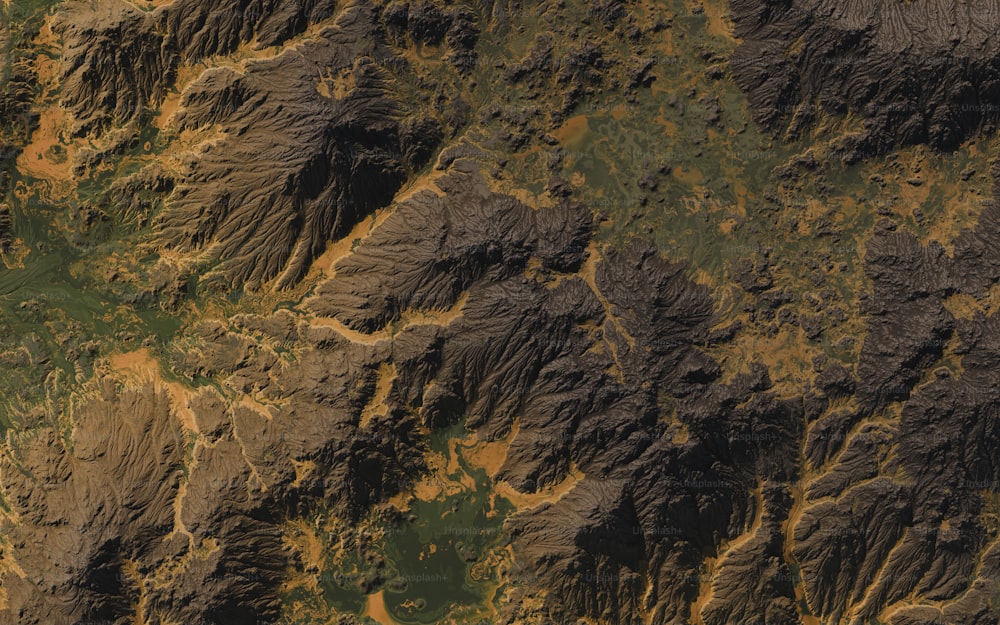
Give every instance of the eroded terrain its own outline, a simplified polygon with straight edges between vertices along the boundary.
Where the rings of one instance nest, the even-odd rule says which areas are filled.
[[[995,124],[993,3],[668,0],[279,2],[9,1],[2,6],[0,270],[0,427],[0,622],[32,624],[413,623],[793,625],[989,625],[1000,619],[1000,307],[1000,171]]]

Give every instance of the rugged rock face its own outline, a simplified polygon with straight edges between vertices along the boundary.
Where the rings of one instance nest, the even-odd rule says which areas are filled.
[[[323,327],[289,328],[295,337],[313,344],[293,367],[278,367],[274,351],[215,325],[198,330],[204,352],[198,360],[201,373],[215,366],[227,367],[234,390],[261,389],[268,400],[282,398],[285,408],[231,406],[214,390],[187,397],[169,396],[154,384],[121,392],[110,378],[102,386],[103,397],[82,403],[71,438],[65,441],[53,428],[32,434],[16,456],[5,460],[2,477],[7,499],[17,514],[18,524],[6,529],[21,571],[3,579],[8,601],[0,616],[24,623],[132,622],[136,617],[150,623],[201,622],[215,623],[274,622],[279,612],[277,589],[290,563],[277,523],[291,515],[297,517],[322,504],[352,519],[397,490],[422,466],[421,439],[404,413],[397,411],[361,425],[359,416],[371,397],[379,364],[391,357],[388,345],[354,346]],[[243,365],[233,365],[234,350],[244,352]],[[51,556],[69,550],[65,559]]]
[[[407,310],[447,310],[456,304],[460,296],[487,275],[497,278],[508,278],[524,271],[530,258],[538,257],[543,272],[571,271],[580,266],[590,235],[590,215],[580,208],[568,205],[538,214],[512,197],[495,195],[479,180],[470,176],[453,176],[438,183],[447,190],[442,197],[431,191],[422,191],[406,203],[408,210],[392,214],[373,236],[372,240],[336,266],[338,279],[322,285],[310,305],[317,314],[335,317],[354,330],[372,332],[400,319]]]
[[[309,25],[332,15],[335,4],[328,0],[309,0],[277,3],[243,0],[234,5],[226,2],[171,2],[149,13],[128,2],[112,0],[105,2],[69,2],[60,12],[55,29],[64,41],[62,76],[65,105],[76,113],[79,132],[88,132],[112,122],[124,122],[138,115],[149,106],[157,104],[173,81],[179,63],[196,61],[212,55],[226,53],[252,41],[259,47],[278,45]]]
[[[863,133],[847,138],[845,155],[850,161],[887,151],[891,146],[926,143],[939,150],[951,150],[978,131],[989,132],[1000,118],[1000,111],[995,104],[999,84],[996,64],[1000,49],[989,34],[997,23],[1000,5],[992,1],[957,4],[940,0],[897,2],[890,0],[859,0],[847,2],[820,0],[769,1],[762,2],[735,0],[731,3],[735,34],[743,40],[729,63],[735,81],[747,95],[755,120],[776,134],[797,133],[820,114],[855,115],[864,120]]]
[[[994,244],[998,215],[995,203],[989,203],[975,228],[961,233],[954,243],[955,255],[947,256],[936,241],[924,247],[913,237],[883,223],[868,246],[866,269],[874,284],[868,330],[859,365],[858,410],[829,411],[814,424],[806,453],[823,475],[809,484],[803,514],[794,529],[794,556],[800,564],[810,603],[820,615],[861,623],[876,617],[885,607],[911,594],[950,600],[945,609],[904,608],[894,614],[892,623],[989,622],[996,618],[992,601],[997,589],[995,512],[986,504],[997,484],[996,464],[988,451],[997,435],[996,382],[997,352],[986,344],[996,344],[997,315],[978,313],[969,319],[957,319],[944,307],[948,297],[960,292],[982,301],[989,286],[997,282]],[[946,369],[932,369],[946,351],[961,357],[962,375],[956,378]],[[890,405],[902,401],[899,420],[886,417]]]
[[[466,425],[494,438],[510,437],[506,460],[497,476],[523,492],[535,492],[573,479],[574,470],[585,475],[567,496],[510,521],[521,562],[549,589],[551,615],[583,615],[622,623],[650,610],[663,623],[685,619],[697,593],[702,551],[746,532],[763,505],[750,494],[762,478],[790,482],[797,473],[795,442],[803,419],[796,404],[769,396],[767,374],[760,368],[727,385],[717,384],[718,365],[695,346],[706,342],[712,313],[707,291],[688,280],[683,267],[663,262],[652,248],[638,244],[598,261],[592,248],[583,267],[588,221],[578,207],[532,210],[512,199],[477,191],[469,175],[453,175],[440,183],[444,198],[428,192],[413,198],[337,268],[337,277],[319,290],[310,307],[357,330],[374,331],[414,310],[447,310],[466,292],[461,316],[441,331],[440,364],[418,405],[433,424],[464,417]],[[664,389],[679,402],[670,423],[658,418],[658,389]],[[758,565],[780,554],[780,540],[777,548],[750,558]],[[787,502],[775,508],[782,519],[787,513]],[[783,564],[772,572],[789,576]]]
[[[108,124],[139,120],[146,109],[156,108],[175,79],[177,66],[252,45],[259,49],[280,45],[315,22],[336,18],[312,37],[273,57],[249,63],[243,68],[215,67],[204,72],[185,89],[175,124],[177,131],[216,131],[220,136],[189,159],[161,221],[162,246],[205,254],[219,263],[216,271],[232,286],[256,286],[279,275],[278,287],[295,284],[327,242],[345,234],[361,218],[386,205],[410,173],[423,166],[442,138],[442,124],[431,115],[415,111],[395,94],[385,68],[403,68],[408,62],[385,45],[391,36],[436,43],[447,33],[458,54],[469,55],[476,40],[476,26],[467,16],[446,14],[432,4],[414,6],[399,20],[391,7],[360,4],[335,8],[329,1],[276,4],[248,2],[238,10],[230,4],[172,3],[147,13],[127,3],[70,3],[54,27],[63,40],[63,104],[75,114],[78,132],[100,133]]]
[[[151,402],[161,413],[147,423],[163,434],[109,442],[91,455],[118,463],[94,469],[105,493],[127,493],[135,472],[166,471],[171,479],[141,479],[136,504],[85,502],[63,540],[84,540],[93,532],[106,532],[112,545],[79,561],[79,572],[63,574],[67,596],[54,606],[38,586],[51,576],[47,568],[11,587],[7,614],[30,614],[40,622],[68,622],[97,615],[124,620],[141,595],[140,614],[151,622],[197,619],[219,622],[275,615],[275,594],[286,560],[274,529],[280,519],[304,514],[322,502],[350,518],[400,489],[422,464],[422,430],[461,419],[485,435],[510,438],[510,448],[498,478],[531,493],[585,473],[571,496],[511,521],[521,558],[551,589],[550,611],[622,620],[650,609],[668,618],[684,618],[698,586],[691,582],[705,548],[742,533],[762,511],[751,494],[760,473],[785,482],[795,473],[794,433],[801,418],[794,404],[769,396],[766,372],[757,370],[727,385],[716,385],[717,365],[699,350],[712,317],[707,290],[690,282],[681,266],[663,262],[651,248],[639,244],[599,261],[591,247],[589,211],[571,204],[536,211],[508,196],[496,195],[474,174],[455,172],[439,180],[443,197],[427,190],[404,203],[363,246],[337,266],[337,274],[310,302],[312,309],[362,331],[373,331],[416,311],[433,312],[461,304],[461,315],[450,323],[412,323],[392,341],[350,342],[333,328],[284,316],[234,318],[232,327],[204,324],[191,337],[191,350],[176,354],[175,370],[189,376],[224,376],[232,393],[253,393],[260,405],[229,406],[214,392],[204,392],[173,408],[190,412],[196,434],[189,474],[177,475],[184,448],[177,417],[168,411],[166,398],[147,388],[137,395],[109,393],[104,402]],[[87,494],[81,462],[91,457],[80,442],[65,449],[55,431],[32,438],[24,454],[43,454],[43,459],[4,472],[13,503],[21,518],[14,543],[18,562],[29,567],[53,548],[46,528],[60,522],[29,489],[32,483]],[[135,576],[130,585],[74,600],[82,576],[101,572]],[[363,418],[387,362],[396,370],[381,416]],[[667,386],[682,404],[673,423],[658,420],[657,389]],[[132,443],[153,446],[158,453],[138,453],[150,466],[119,462],[118,448]],[[291,364],[281,364],[271,344],[290,340],[309,346]],[[169,552],[148,555],[119,533],[156,537]],[[81,417],[73,440],[96,435],[106,427]],[[734,433],[761,427],[772,433],[761,442]],[[107,415],[101,403],[89,403],[84,414]],[[112,427],[133,428],[134,420],[121,416]],[[668,442],[685,429],[691,432],[683,445]],[[134,506],[156,522],[126,516]],[[647,605],[646,584],[662,588]],[[69,479],[49,474],[66,463]]]
[[[427,44],[447,43],[456,65],[474,63],[478,28],[470,9],[442,8],[433,2],[379,2],[353,6],[326,0],[240,0],[236,3],[221,1],[176,0],[146,11],[125,0],[109,0],[96,3],[72,0],[60,9],[54,30],[63,40],[62,80],[64,104],[76,114],[78,132],[97,132],[111,123],[123,123],[151,107],[155,109],[174,82],[179,64],[194,63],[212,56],[235,52],[240,46],[258,50],[282,45],[295,36],[339,13],[385,14],[377,31],[357,23],[375,38],[409,38]],[[506,2],[491,2],[477,9],[501,21],[506,13]]]
[[[227,279],[254,287],[282,273],[281,285],[296,281],[330,239],[346,234],[359,218],[388,203],[410,170],[423,164],[411,157],[425,156],[441,135],[433,127],[416,136],[405,135],[400,123],[401,108],[388,92],[380,70],[369,58],[359,58],[361,42],[373,28],[369,12],[359,9],[342,16],[339,24],[324,32],[321,41],[249,66],[244,74],[223,67],[207,71],[185,91],[177,124],[181,130],[219,127],[225,137],[205,148],[190,165],[162,218],[163,244],[184,249],[203,247],[222,262],[218,269]],[[338,81],[322,77],[343,73],[351,88],[340,98],[329,93]],[[247,164],[235,169],[232,162]]]
[[[313,321],[285,312],[199,325],[174,355],[175,372],[226,380],[225,391],[249,400],[232,404],[215,390],[171,401],[149,387],[125,392],[105,383],[102,397],[82,405],[69,445],[53,428],[36,433],[4,465],[2,481],[19,523],[10,528],[13,555],[26,575],[6,577],[7,615],[21,622],[68,623],[97,618],[123,623],[137,615],[151,623],[273,621],[279,606],[276,592],[290,563],[277,525],[324,505],[351,519],[403,488],[423,466],[424,432],[460,420],[483,436],[508,442],[506,458],[495,477],[525,494],[572,484],[565,497],[518,513],[507,522],[518,564],[536,583],[504,604],[506,622],[537,615],[527,598],[541,589],[548,618],[585,616],[605,622],[688,622],[695,607],[704,623],[799,622],[797,587],[815,615],[861,624],[911,595],[945,603],[942,609],[905,604],[894,611],[892,623],[991,623],[1000,563],[984,494],[1000,480],[990,452],[996,445],[997,316],[955,319],[942,304],[955,291],[979,297],[998,276],[972,273],[978,268],[993,267],[995,207],[957,241],[954,259],[884,225],[869,245],[867,269],[875,287],[860,377],[831,364],[804,397],[779,398],[760,364],[726,381],[705,349],[715,341],[710,293],[642,242],[615,252],[590,245],[590,211],[572,203],[534,210],[512,197],[497,194],[461,159],[429,189],[404,201],[309,300]],[[925,376],[953,337],[962,357],[962,376]],[[73,558],[49,560],[67,544],[80,544]],[[277,354],[281,345],[301,345],[291,362]],[[704,553],[718,554],[710,575],[703,571]],[[194,438],[189,451],[179,423],[183,417]],[[898,420],[886,416],[892,405],[902,405]],[[375,397],[380,381],[389,383],[385,397]],[[384,339],[385,329],[400,323],[404,328]]]
[[[165,556],[163,538],[169,534],[174,523],[172,501],[177,497],[183,459],[183,438],[179,421],[172,416],[166,395],[148,388],[118,394],[110,380],[100,390],[103,396],[85,404],[78,415],[78,423],[68,440],[52,427],[33,434],[17,456],[3,458],[2,475],[6,498],[18,515],[19,524],[5,529],[20,565],[19,573],[6,576],[2,582],[8,600],[4,618],[12,622],[65,624],[106,619],[110,622],[123,622],[140,590],[132,577],[134,567],[149,568]]]
[[[883,218],[864,236],[863,342],[854,364],[816,358],[810,380],[790,387],[760,360],[726,361],[741,333],[739,322],[722,328],[711,287],[642,238],[630,238],[617,248],[596,242],[597,218],[566,181],[552,178],[542,199],[512,191],[494,147],[556,146],[589,120],[574,107],[600,89],[621,88],[626,101],[651,82],[656,60],[643,55],[622,77],[607,76],[625,48],[646,36],[629,1],[593,0],[581,10],[615,45],[560,22],[562,3],[541,3],[537,17],[553,26],[498,63],[496,75],[531,101],[556,88],[551,111],[486,102],[479,119],[502,121],[490,137],[456,136],[470,118],[456,86],[421,74],[407,86],[389,71],[413,61],[399,46],[444,50],[439,62],[466,87],[476,79],[479,35],[490,25],[505,26],[516,7],[503,2],[169,2],[144,11],[130,2],[69,2],[55,22],[63,47],[61,96],[80,133],[97,138],[159,106],[181,68],[223,53],[268,51],[264,58],[212,65],[187,82],[171,129],[207,139],[174,170],[148,155],[71,212],[82,244],[104,207],[151,226],[146,243],[166,263],[201,256],[209,275],[165,271],[133,297],[178,309],[189,279],[218,279],[228,288],[296,285],[328,245],[379,208],[392,207],[291,305],[265,300],[253,314],[193,304],[178,335],[133,352],[145,374],[103,358],[72,396],[71,407],[7,435],[0,457],[0,623],[48,624],[280,623],[289,575],[319,575],[287,541],[290,524],[317,525],[321,513],[354,527],[376,512],[406,522],[393,500],[431,470],[430,434],[455,423],[504,450],[488,478],[517,508],[503,524],[513,568],[494,616],[507,625],[557,622],[782,625],[813,622],[992,625],[1000,612],[1000,315],[993,301],[1000,275],[1000,181],[974,226],[945,241]],[[912,142],[944,149],[992,124],[997,43],[989,35],[1000,5],[806,0],[732,1],[740,44],[730,66],[761,124],[790,137],[821,113],[862,116],[866,131],[843,144],[849,160]],[[794,297],[781,284],[780,260],[759,247],[731,267],[735,293],[763,303],[760,319]],[[30,125],[31,74],[15,69],[0,96],[0,107]],[[630,183],[648,192],[673,183],[670,164],[644,156],[646,173]],[[777,172],[786,181],[821,166],[810,152]],[[96,147],[77,162],[74,176],[100,170],[105,155]],[[720,99],[704,95],[705,127],[723,125]],[[12,241],[13,211],[0,204],[0,243]],[[823,333],[818,314],[799,323],[809,340]],[[398,195],[421,170],[420,190]],[[430,174],[422,168],[450,138]]]

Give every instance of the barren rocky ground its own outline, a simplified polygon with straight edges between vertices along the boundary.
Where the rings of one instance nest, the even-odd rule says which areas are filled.
[[[1000,618],[1000,79],[1000,3],[927,0],[589,0],[585,2],[493,0],[11,0],[2,5],[0,101],[0,623],[43,625],[333,624],[678,625],[994,625]]]

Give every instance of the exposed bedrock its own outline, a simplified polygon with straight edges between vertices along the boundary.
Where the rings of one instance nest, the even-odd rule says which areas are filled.
[[[82,445],[66,448],[54,432],[29,437],[26,450],[44,450],[44,462],[3,474],[24,540],[14,541],[15,558],[26,566],[56,549],[44,500],[30,494],[27,485],[40,483],[61,497],[71,488],[79,501],[78,525],[65,527],[66,540],[84,541],[94,531],[117,537],[142,530],[142,547],[118,539],[59,577],[40,567],[35,584],[61,578],[64,586],[54,595],[25,581],[12,582],[8,613],[37,615],[37,622],[74,622],[94,616],[124,622],[138,614],[148,622],[242,622],[255,617],[269,623],[278,613],[277,591],[289,562],[278,528],[281,522],[324,506],[351,520],[407,486],[422,467],[427,429],[460,420],[483,435],[509,440],[508,457],[495,477],[528,494],[579,479],[566,497],[510,519],[518,562],[543,583],[549,615],[583,615],[618,622],[652,611],[663,622],[685,622],[702,582],[697,576],[705,552],[723,549],[728,571],[761,570],[789,604],[793,597],[772,531],[788,514],[788,493],[763,484],[791,482],[798,473],[796,440],[804,423],[800,402],[773,397],[766,371],[758,366],[722,385],[718,365],[702,351],[713,317],[709,292],[642,242],[601,258],[599,248],[590,245],[590,211],[573,204],[538,210],[489,190],[477,175],[455,172],[437,182],[444,196],[428,191],[406,200],[356,251],[338,264],[336,274],[308,303],[322,317],[314,323],[287,313],[202,323],[191,330],[170,359],[177,374],[225,380],[223,394],[208,389],[182,401],[142,390],[161,403],[155,424],[175,438],[144,436],[142,445],[155,445],[159,455],[107,443],[97,455],[111,463],[94,474],[104,496],[116,497],[138,470],[174,471],[136,505],[157,522],[140,523],[116,502],[90,501],[87,488],[46,472],[77,461]],[[761,601],[736,608],[753,590],[723,590],[706,614],[719,623],[729,614],[778,614]],[[352,342],[321,318],[328,315],[364,332],[404,321],[392,339]],[[109,425],[79,419],[75,439],[135,423],[123,415]],[[461,313],[450,321],[435,321],[435,314],[458,305]],[[108,386],[106,402],[121,402],[132,396]],[[281,345],[300,346],[292,361],[277,354]],[[116,584],[83,581],[103,569]],[[188,412],[195,435],[180,426],[179,410]],[[659,406],[670,397],[677,407],[665,415]],[[379,381],[390,383],[386,396],[375,397]],[[504,609],[511,619],[521,604],[519,598]],[[99,402],[84,408],[105,415]],[[368,282],[381,276],[382,290]]]
[[[409,174],[423,163],[442,136],[439,125],[432,118],[408,119],[389,87],[383,70],[362,53],[362,45],[374,27],[369,10],[356,9],[340,15],[337,24],[324,31],[320,39],[268,60],[251,63],[243,73],[225,67],[208,70],[185,90],[176,124],[182,129],[221,128],[223,137],[206,145],[192,159],[159,221],[162,244],[184,250],[206,250],[219,262],[215,271],[234,284],[255,287],[277,275],[279,287],[297,281],[330,240],[345,235],[360,218],[387,204]],[[343,94],[331,95],[332,79],[323,77],[343,73],[350,86]]]
[[[147,622],[273,620],[279,607],[277,591],[290,563],[279,525],[323,507],[352,520],[407,486],[423,468],[428,431],[457,421],[508,447],[494,478],[525,494],[566,493],[508,519],[517,568],[533,582],[503,606],[503,619],[590,617],[606,622],[689,623],[694,605],[704,623],[759,622],[800,623],[802,611],[859,624],[890,615],[890,622],[991,623],[1000,555],[993,505],[1000,469],[991,452],[997,447],[998,316],[955,317],[945,304],[956,293],[979,298],[994,281],[995,207],[987,207],[976,228],[958,236],[953,257],[883,224],[868,245],[866,270],[874,286],[864,306],[869,326],[857,373],[828,362],[801,397],[779,397],[764,367],[754,363],[727,379],[707,350],[717,338],[710,291],[638,240],[617,251],[593,245],[590,211],[572,202],[539,209],[496,193],[461,159],[428,189],[409,197],[346,257],[306,303],[316,318],[286,311],[197,324],[175,346],[170,365],[181,376],[222,380],[222,388],[171,401],[151,390],[117,391],[110,386],[79,410],[71,448],[51,429],[30,436],[3,469],[3,485],[21,523],[11,529],[13,556],[30,575],[5,578],[9,608],[26,622],[59,623],[88,618],[130,619],[138,608]],[[46,560],[67,541],[88,545],[77,559]],[[961,370],[946,374],[939,363],[960,356]],[[931,612],[911,599],[945,602]],[[541,614],[526,599],[540,590]],[[66,497],[75,512],[56,507]]]
[[[793,554],[799,564],[810,610],[819,615],[859,624],[890,615],[893,623],[987,623],[996,620],[995,594],[998,590],[996,496],[1000,483],[994,450],[1000,437],[998,335],[1000,320],[996,313],[981,312],[957,319],[946,305],[953,296],[984,303],[988,288],[997,282],[998,208],[990,202],[975,226],[957,235],[950,256],[937,241],[925,245],[887,221],[879,225],[866,250],[866,272],[873,282],[873,292],[862,300],[862,312],[867,315],[867,333],[858,366],[857,389],[852,403],[819,411],[806,439],[806,457],[815,477],[807,482],[802,514],[793,529]],[[946,607],[929,610],[908,599],[914,596],[945,603]]]
[[[444,135],[446,123],[433,116],[451,109],[448,96],[441,93],[436,112],[421,113],[399,97],[389,69],[406,67],[409,62],[392,47],[414,41],[436,44],[438,32],[466,64],[473,62],[479,26],[468,11],[427,3],[335,5],[325,0],[294,0],[278,3],[245,1],[237,11],[230,3],[202,3],[177,0],[147,13],[129,3],[112,0],[94,3],[70,2],[58,12],[54,29],[63,37],[62,104],[73,112],[79,133],[101,133],[110,123],[126,123],[160,104],[180,65],[235,51],[239,46],[276,47],[315,24],[315,34],[262,58],[231,67],[212,67],[186,85],[174,123],[176,130],[201,132],[208,138],[183,163],[174,192],[157,218],[160,244],[210,260],[223,288],[256,287],[276,277],[278,288],[295,283],[329,241],[345,235],[361,218],[386,205],[408,177],[427,162]]]
[[[4,528],[20,569],[2,579],[8,605],[0,614],[6,622],[46,625],[69,625],[88,620],[123,623],[140,589],[123,573],[123,562],[140,562],[147,567],[165,555],[166,544],[160,542],[173,528],[173,499],[177,496],[183,462],[183,435],[178,422],[171,414],[167,396],[149,389],[118,394],[110,381],[101,388],[103,396],[87,403],[76,413],[77,425],[67,441],[52,427],[34,433],[16,454],[3,458],[0,473],[7,501],[18,515],[18,524]]]
[[[893,623],[994,623],[1000,552],[998,545],[1000,316],[983,305],[1000,276],[1000,206],[986,205],[976,226],[955,237],[952,253],[881,222],[867,245],[865,270],[873,288],[861,304],[868,328],[856,370],[828,361],[801,394],[773,384],[765,366],[750,362],[726,373],[711,351],[722,344],[710,291],[649,244],[635,239],[616,251],[595,244],[591,211],[569,200],[539,209],[491,189],[470,161],[459,158],[428,187],[408,197],[345,257],[303,305],[310,314],[287,311],[196,323],[173,342],[168,364],[176,376],[219,383],[190,395],[104,382],[74,408],[74,428],[66,437],[53,426],[24,434],[0,463],[0,481],[17,523],[4,528],[18,571],[4,573],[7,606],[0,617],[23,623],[135,622],[275,622],[279,612],[278,588],[294,563],[282,541],[281,524],[325,508],[350,523],[409,486],[424,469],[429,431],[456,422],[508,447],[494,478],[528,496],[561,493],[506,520],[517,568],[533,581],[500,607],[502,619],[587,617],[604,622],[690,623],[693,608],[707,625],[762,622],[795,625],[805,614],[862,625],[877,618]],[[248,101],[267,106],[250,78],[219,69],[202,77],[206,91],[235,94],[227,110],[189,104],[183,119],[228,119]],[[950,299],[959,296],[983,304],[981,312],[961,317]]]
[[[210,0],[173,0],[147,12],[124,0],[69,0],[57,12],[54,29],[64,42],[61,72],[64,105],[75,113],[78,132],[98,132],[111,123],[122,123],[151,108],[156,109],[168,89],[175,84],[177,68],[182,64],[193,64],[209,57],[234,53],[242,46],[254,51],[282,45],[310,28],[346,11],[363,8],[380,17],[366,27],[375,40],[385,42],[388,35],[394,42],[407,39],[428,44],[446,43],[455,64],[474,63],[479,27],[471,11],[425,0],[412,2],[375,2],[353,7],[330,0]],[[495,7],[479,7],[487,19],[503,18],[506,3],[497,2]]]
[[[853,0],[846,2],[830,0],[731,0],[736,36],[742,39],[729,62],[734,79],[747,96],[755,121],[776,134],[796,133],[818,115],[856,115],[864,121],[863,132],[845,138],[845,159],[855,160],[886,151],[893,146],[925,143],[938,150],[950,150],[978,132],[992,132],[1000,116],[1000,110],[995,103],[1000,95],[1000,48],[992,34],[1000,24],[1000,3],[995,0],[961,3],[939,0],[900,2],[892,0]]]
[[[433,425],[464,418],[466,425],[494,438],[509,438],[507,458],[496,477],[524,492],[535,492],[580,478],[566,497],[515,516],[510,523],[519,559],[549,590],[547,608],[553,616],[585,615],[620,623],[652,610],[662,622],[685,622],[699,586],[697,575],[704,551],[747,532],[760,510],[752,491],[765,479],[790,482],[797,473],[796,439],[803,421],[799,405],[771,396],[766,372],[759,367],[727,384],[718,384],[719,366],[697,347],[706,342],[713,315],[707,289],[690,281],[682,265],[668,263],[640,242],[598,260],[598,249],[587,247],[589,216],[573,205],[534,210],[509,197],[494,195],[468,174],[453,174],[438,183],[444,196],[427,191],[408,200],[336,268],[336,274],[308,304],[313,310],[361,331],[376,331],[414,311],[446,311],[461,301],[461,315],[440,330],[441,343],[433,349],[438,366],[429,374],[419,401],[425,419]],[[665,419],[657,405],[669,393],[677,403],[676,414]],[[774,549],[761,548],[762,567],[775,556]],[[553,256],[551,241],[564,241],[562,253]],[[745,567],[758,565],[753,554],[741,558]],[[776,506],[777,518],[783,518],[788,506]]]

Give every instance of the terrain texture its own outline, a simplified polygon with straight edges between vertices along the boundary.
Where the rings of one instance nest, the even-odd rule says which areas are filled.
[[[33,625],[337,624],[994,625],[1000,615],[1000,143],[994,135],[1000,116],[1000,2],[590,0],[586,2],[487,0],[12,1],[3,5],[0,182],[0,622]]]

